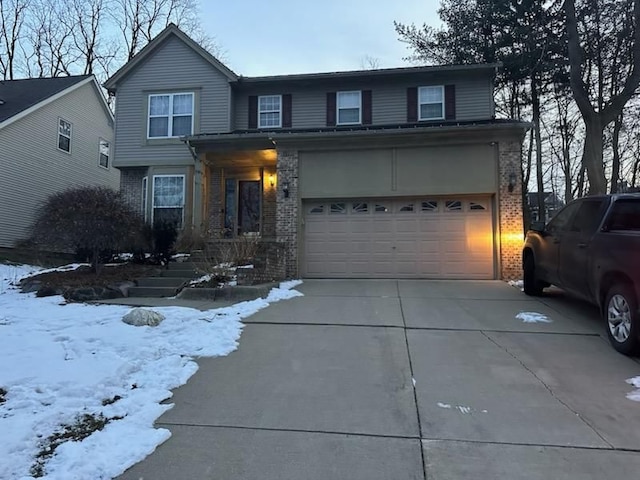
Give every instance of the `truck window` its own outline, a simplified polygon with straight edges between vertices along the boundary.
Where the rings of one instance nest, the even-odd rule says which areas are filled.
[[[585,200],[581,205],[573,219],[570,230],[573,232],[579,232],[583,234],[594,234],[600,223],[602,216],[601,210],[604,204],[603,200]]]
[[[623,199],[615,202],[606,225],[608,230],[640,231],[640,200],[628,199],[630,200]]]
[[[546,229],[548,232],[554,235],[560,234],[562,232],[567,230],[571,219],[576,211],[579,207],[582,202],[577,202],[571,203],[558,212],[550,221],[547,226]]]

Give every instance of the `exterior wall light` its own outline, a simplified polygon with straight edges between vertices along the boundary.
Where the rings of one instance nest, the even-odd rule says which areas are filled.
[[[275,184],[275,179],[273,174],[270,174],[269,177],[269,182],[271,187],[273,188]]]
[[[289,183],[288,181],[284,181],[282,184],[282,189],[284,196],[284,198],[289,198]]]
[[[508,192],[512,193],[514,190],[516,185],[517,179],[517,177],[514,171],[511,171],[508,176]]]

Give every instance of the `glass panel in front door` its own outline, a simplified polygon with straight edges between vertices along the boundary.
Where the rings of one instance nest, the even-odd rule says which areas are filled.
[[[226,179],[225,184],[225,219],[224,228],[225,226],[224,235],[226,237],[231,237],[235,235],[236,231],[236,189],[237,179]]]
[[[260,181],[238,181],[238,234],[242,234],[252,232],[260,232]]]

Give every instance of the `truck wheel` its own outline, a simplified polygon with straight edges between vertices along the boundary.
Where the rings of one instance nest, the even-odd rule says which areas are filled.
[[[535,262],[532,255],[528,255],[525,259],[524,264],[524,275],[523,282],[524,284],[523,289],[525,294],[531,296],[539,296],[543,293],[544,283],[538,280],[536,276],[535,267]]]
[[[634,295],[631,288],[624,284],[617,284],[612,287],[607,294],[604,311],[605,320],[607,321],[607,331],[610,342],[617,351],[626,355],[631,355],[640,351],[639,329],[638,306],[637,300]]]

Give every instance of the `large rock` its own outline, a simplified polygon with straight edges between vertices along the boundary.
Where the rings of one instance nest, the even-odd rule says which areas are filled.
[[[122,321],[130,325],[137,326],[156,326],[160,324],[165,318],[163,315],[155,311],[142,308],[134,308],[122,318]]]

